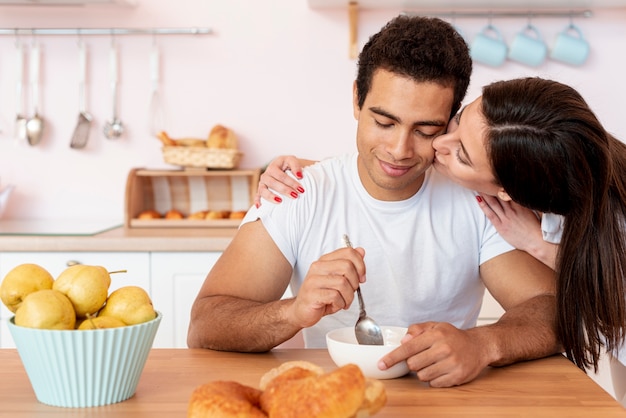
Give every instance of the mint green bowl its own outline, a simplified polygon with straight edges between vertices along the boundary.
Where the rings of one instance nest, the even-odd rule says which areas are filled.
[[[115,328],[91,330],[45,330],[22,327],[14,324],[14,317],[9,320],[8,325],[24,367],[39,402],[49,405],[63,407],[92,407],[117,403],[128,399],[133,396],[163,315],[157,312],[157,317],[153,320],[137,325]]]

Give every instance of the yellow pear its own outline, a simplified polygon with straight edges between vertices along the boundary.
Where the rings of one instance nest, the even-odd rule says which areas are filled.
[[[78,264],[67,268],[55,280],[52,288],[63,293],[69,298],[73,305],[76,312],[76,316],[80,318],[85,317],[89,314],[93,314],[99,311],[106,301],[111,280],[110,275],[104,267]]]
[[[110,328],[123,327],[127,325],[117,318],[108,316],[98,316],[96,317],[89,317],[83,320],[77,328],[79,330],[84,330],[103,329]]]
[[[75,326],[76,316],[71,302],[64,294],[56,290],[50,289],[43,289],[29,294],[23,301],[21,305],[16,311],[14,320],[16,325],[25,327],[42,329],[73,330]]]
[[[140,287],[136,286],[126,286],[113,291],[109,296],[104,307],[97,316],[111,316],[119,319],[128,325],[132,325],[146,322],[155,318],[156,314],[150,297],[146,291]]]
[[[0,298],[7,308],[12,312],[16,312],[25,297],[29,294],[36,291],[44,289],[51,289],[54,281],[53,276],[45,269],[39,265],[27,263],[16,266],[6,274],[0,286]]]

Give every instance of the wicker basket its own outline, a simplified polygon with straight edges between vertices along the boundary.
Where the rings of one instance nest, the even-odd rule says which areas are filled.
[[[162,150],[165,163],[186,167],[203,168],[226,169],[236,168],[242,155],[244,154],[235,149],[220,149],[201,147],[173,146],[163,146]]]

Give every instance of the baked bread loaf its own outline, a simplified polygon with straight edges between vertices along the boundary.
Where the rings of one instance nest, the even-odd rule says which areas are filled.
[[[153,219],[158,219],[162,218],[162,214],[157,211],[152,209],[148,210],[145,210],[141,212],[137,215],[137,218],[142,220]]]
[[[210,132],[207,139],[206,144],[207,148],[222,149],[238,149],[237,139],[234,131],[224,126],[218,124],[213,127]]]
[[[178,219],[184,219],[184,215],[179,211],[175,209],[172,209],[165,213],[165,219],[173,220]]]
[[[235,417],[266,418],[267,416],[259,407],[260,390],[231,381],[215,381],[197,387],[192,394],[189,402],[187,418],[231,418]]]

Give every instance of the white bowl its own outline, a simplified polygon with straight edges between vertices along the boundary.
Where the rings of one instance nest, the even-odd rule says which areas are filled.
[[[381,379],[390,379],[400,377],[405,375],[410,371],[406,361],[399,362],[387,370],[380,370],[378,367],[379,360],[388,353],[392,351],[400,345],[400,341],[407,331],[407,327],[381,326],[383,336],[385,344],[381,346],[373,345],[362,345],[358,344],[353,327],[340,328],[327,332],[326,339],[329,354],[338,367],[351,363],[358,365],[361,369],[366,377]]]
[[[134,394],[162,317],[162,313],[157,313],[157,317],[153,320],[137,325],[115,328],[88,330],[45,330],[16,326],[12,317],[8,324],[13,339],[38,401],[45,404],[63,407],[89,407],[105,405],[124,401]]]

